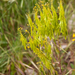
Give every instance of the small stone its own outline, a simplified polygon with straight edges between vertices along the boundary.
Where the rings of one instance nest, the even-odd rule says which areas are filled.
[[[25,74],[28,75],[37,75],[37,73],[32,69],[28,68],[25,70]]]

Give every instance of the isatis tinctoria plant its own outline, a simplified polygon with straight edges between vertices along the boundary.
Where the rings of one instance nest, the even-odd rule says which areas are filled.
[[[24,47],[26,51],[29,47],[38,57],[39,57],[41,61],[45,66],[46,68],[50,70],[51,74],[52,75],[54,75],[54,72],[56,72],[52,63],[53,58],[52,60],[53,54],[51,40],[55,39],[56,36],[58,38],[61,33],[66,39],[67,31],[67,26],[64,14],[64,10],[62,4],[62,0],[60,0],[59,6],[58,9],[59,13],[58,14],[60,15],[57,15],[57,13],[53,5],[53,1],[51,0],[51,2],[50,7],[48,3],[41,2],[40,4],[36,4],[33,11],[34,15],[34,17],[33,21],[30,15],[27,16],[30,29],[30,31],[26,30],[24,31],[29,34],[28,37],[24,37],[20,29],[19,28],[20,34],[20,39],[22,43],[22,44]]]

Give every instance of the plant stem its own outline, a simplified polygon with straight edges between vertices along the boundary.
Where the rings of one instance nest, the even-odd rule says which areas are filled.
[[[59,66],[60,70],[59,68],[59,74],[62,75],[61,64],[61,54],[60,47],[60,43],[58,39],[58,41],[59,49],[58,47],[59,53]]]
[[[61,54],[59,50],[59,65],[60,69],[59,70],[59,74],[62,75],[61,64]]]

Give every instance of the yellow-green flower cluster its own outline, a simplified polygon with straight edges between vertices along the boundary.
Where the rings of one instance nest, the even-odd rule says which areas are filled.
[[[60,0],[59,11],[59,17],[58,17],[55,9],[53,5],[53,0],[51,0],[51,8],[49,8],[49,6],[41,2],[43,4],[39,5],[37,4],[34,8],[34,22],[33,22],[31,17],[30,16],[29,14],[28,16],[28,20],[30,28],[29,42],[27,42],[26,38],[23,36],[21,32],[20,33],[22,44],[23,44],[25,48],[33,50],[34,53],[40,58],[43,63],[47,68],[48,69],[52,69],[52,65],[51,62],[53,53],[52,55],[52,53],[51,46],[48,40],[47,39],[48,36],[50,39],[50,40],[56,38],[54,37],[60,35],[61,32],[62,34],[62,35],[66,37],[67,30],[66,27],[66,22],[64,14],[64,10],[62,5],[62,1]],[[39,48],[42,47],[44,46],[44,49],[42,50]],[[28,30],[25,30],[25,32],[29,33]],[[40,16],[40,19],[37,17]]]

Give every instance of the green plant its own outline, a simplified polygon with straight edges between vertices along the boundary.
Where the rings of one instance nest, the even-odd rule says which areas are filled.
[[[16,73],[18,70],[15,71],[15,69],[20,69],[20,70],[22,69],[23,71],[23,67],[19,67],[21,66],[19,62],[17,61],[22,61],[23,63],[23,57],[22,59],[23,55],[23,48],[20,43],[19,40],[19,36],[17,34],[17,28],[21,26],[24,27],[26,27],[27,22],[26,13],[29,12],[31,13],[33,8],[35,4],[35,2],[36,4],[38,0],[1,0],[0,3],[0,73],[2,73],[6,75],[6,73],[9,73],[8,75],[10,75],[9,70],[11,69],[11,75],[15,75],[13,74]],[[17,68],[16,66],[17,64]]]
[[[15,69],[16,66],[17,65],[20,70],[21,72],[21,68],[23,71],[25,68],[23,70],[23,66],[21,67],[19,66],[21,66],[19,62],[17,61],[22,61],[23,63],[23,58],[26,58],[24,57],[23,57],[23,53],[27,52],[25,51],[24,51],[22,46],[21,45],[19,41],[19,36],[17,34],[17,28],[21,26],[26,28],[27,26],[26,27],[27,22],[26,13],[30,12],[30,14],[34,14],[32,12],[32,10],[35,4],[36,3],[40,0],[1,0],[0,3],[0,73],[5,73],[3,74],[9,73],[9,75],[10,75],[9,71],[11,68],[11,74],[13,74],[17,72],[18,70],[15,71],[16,67]],[[49,0],[45,0],[47,1]],[[28,58],[28,55],[27,56]],[[16,65],[15,64],[16,62]]]
[[[25,29],[25,33],[26,32],[29,34],[28,37],[24,37],[20,29],[19,28],[20,34],[20,39],[22,42],[22,44],[24,47],[26,51],[29,47],[40,59],[41,61],[41,65],[43,61],[43,65],[44,64],[46,68],[50,70],[50,74],[53,75],[56,73],[57,74],[57,72],[55,70],[54,65],[53,67],[53,63],[52,61],[54,60],[53,57],[54,59],[53,55],[53,51],[52,47],[53,43],[51,42],[53,39],[55,44],[57,39],[58,40],[59,40],[59,36],[61,33],[63,37],[64,36],[66,39],[67,31],[67,26],[64,14],[64,10],[62,4],[62,0],[60,0],[59,7],[58,6],[59,10],[58,8],[59,12],[59,16],[58,17],[55,9],[53,5],[53,1],[51,0],[51,5],[50,7],[52,8],[49,8],[49,5],[43,2],[41,2],[41,5],[37,4],[36,5],[34,8],[34,18],[32,22],[32,19],[29,14],[28,17],[27,15],[30,29],[30,34],[27,29],[26,31]],[[56,51],[59,57],[60,57],[60,49],[59,51],[57,46],[54,47],[56,47]],[[59,61],[60,67],[60,73],[61,71],[61,64]],[[40,18],[38,17],[39,15],[40,17]]]

